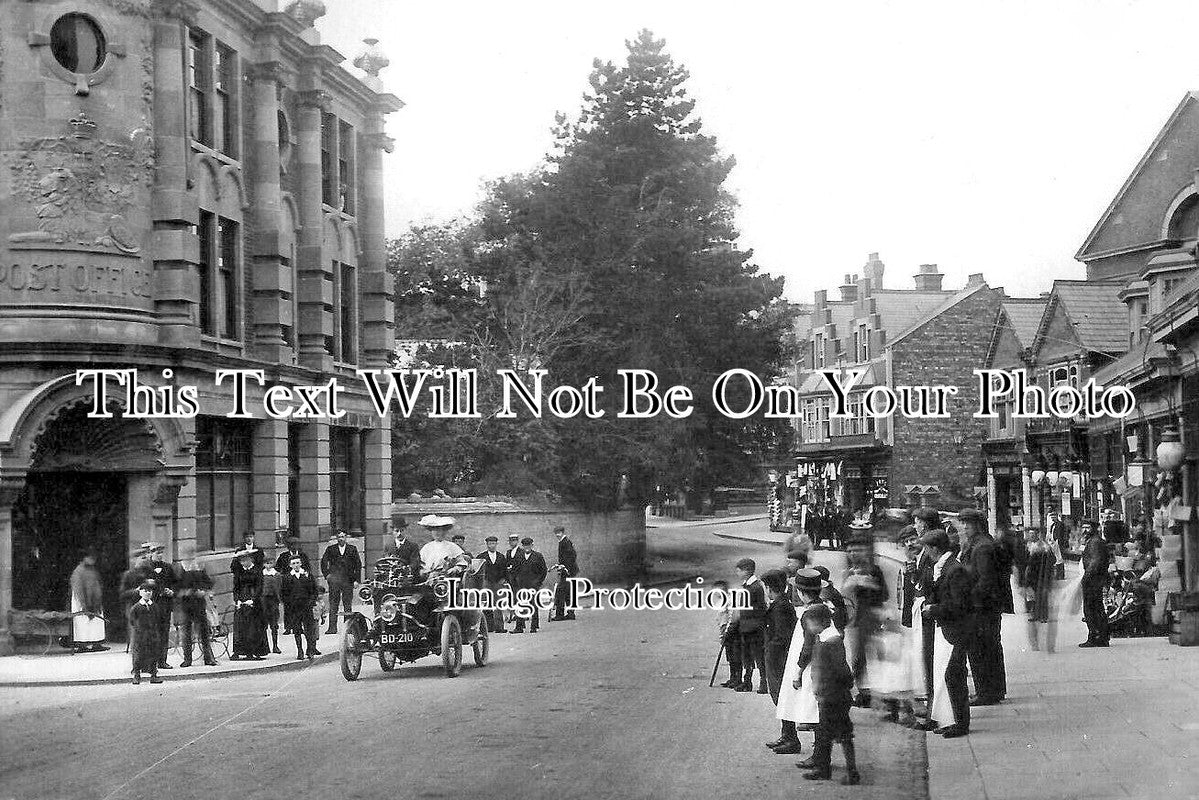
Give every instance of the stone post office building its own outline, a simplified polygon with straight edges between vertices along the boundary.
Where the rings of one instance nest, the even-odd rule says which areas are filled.
[[[193,547],[226,589],[230,553],[248,531],[270,547],[279,528],[297,531],[311,556],[331,529],[343,529],[380,547],[391,514],[390,431],[372,412],[353,370],[388,365],[394,345],[392,283],[385,269],[382,158],[391,148],[383,120],[402,104],[383,90],[377,73],[387,62],[371,39],[350,70],[341,54],[322,44],[313,23],[325,10],[317,0],[180,0],[0,0],[0,506],[0,651],[12,650],[12,610],[66,608],[67,579],[85,546],[99,548],[111,628],[120,624],[115,588],[131,547],[144,540],[163,541],[171,558]],[[336,377],[343,386],[340,420],[270,419],[263,414],[261,389],[250,394],[256,420],[227,420],[231,389],[214,383],[217,369],[263,369],[268,384],[317,385]],[[130,419],[122,390],[110,393],[112,418],[90,419],[91,385],[76,386],[74,371],[83,368],[137,368],[143,384],[199,386],[199,417]]]

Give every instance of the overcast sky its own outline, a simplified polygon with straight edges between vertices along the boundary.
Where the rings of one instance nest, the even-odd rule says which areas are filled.
[[[1014,2],[767,2],[717,3],[610,0],[601,4],[557,2],[410,2],[398,0],[335,0],[318,24],[325,41],[352,60],[366,35],[377,37],[392,62],[382,79],[408,105],[388,120],[397,150],[386,158],[388,234],[398,235],[414,222],[439,221],[471,211],[484,180],[533,167],[547,151],[555,111],[577,112],[593,57],[623,61],[624,41],[648,26],[692,75],[689,87],[707,131],[739,163],[729,182],[739,199],[742,241],[764,270],[786,277],[788,297],[809,302],[814,289],[839,285],[843,273],[858,271],[874,250],[887,264],[887,285],[908,287],[919,263],[938,263],[947,275],[946,288],[958,288],[973,271],[1018,296],[1046,291],[1052,279],[1084,276],[1073,254],[1187,89],[1199,87],[1199,63],[1190,33],[1199,29],[1199,4],[1192,2],[1125,2],[1089,0]]]

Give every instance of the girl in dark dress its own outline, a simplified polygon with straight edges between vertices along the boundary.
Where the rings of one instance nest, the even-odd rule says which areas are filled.
[[[1026,534],[1028,557],[1020,576],[1020,584],[1023,591],[1028,617],[1028,631],[1030,647],[1034,651],[1039,650],[1040,626],[1044,626],[1046,630],[1046,652],[1053,653],[1056,635],[1056,612],[1053,606],[1053,591],[1057,561],[1057,555],[1043,532],[1031,528]]]
[[[266,623],[263,613],[263,578],[261,566],[255,563],[254,555],[257,550],[243,550],[236,553],[238,564],[233,573],[233,597],[236,608],[234,616],[232,661],[242,658],[261,660],[270,650],[266,635]]]

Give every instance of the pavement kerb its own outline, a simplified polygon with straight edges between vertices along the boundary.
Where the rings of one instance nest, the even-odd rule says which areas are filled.
[[[338,658],[337,652],[323,654],[311,660],[292,660],[268,663],[252,667],[247,667],[234,670],[200,671],[190,671],[176,666],[169,674],[159,673],[165,682],[185,681],[226,678],[243,675],[254,675],[269,672],[297,670],[320,663],[328,662]],[[40,688],[109,685],[114,685],[130,683],[132,677],[128,674],[122,677],[88,678],[72,680],[22,681],[0,681],[0,688]]]

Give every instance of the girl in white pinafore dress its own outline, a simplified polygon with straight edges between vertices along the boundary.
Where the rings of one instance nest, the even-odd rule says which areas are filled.
[[[800,727],[813,726],[819,721],[819,710],[810,673],[810,662],[815,637],[807,633],[802,619],[809,610],[823,604],[818,597],[823,578],[815,569],[799,570],[794,579],[794,583],[803,604],[788,650],[786,665],[776,710],[776,718],[791,721]],[[801,682],[798,688],[794,685],[797,679]]]

